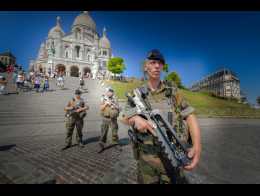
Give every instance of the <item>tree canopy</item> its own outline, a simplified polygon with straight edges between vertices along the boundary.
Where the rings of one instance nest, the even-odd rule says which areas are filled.
[[[124,65],[124,60],[122,58],[118,57],[113,57],[115,58],[111,58],[108,62],[107,67],[109,71],[115,74],[119,74],[123,73],[123,72],[126,68],[125,63]]]
[[[181,79],[177,72],[171,72],[171,73],[167,75],[165,79],[169,81],[173,81],[179,88],[183,88],[181,81]]]
[[[168,64],[164,64],[163,69],[164,72],[168,73],[169,71],[169,65]]]

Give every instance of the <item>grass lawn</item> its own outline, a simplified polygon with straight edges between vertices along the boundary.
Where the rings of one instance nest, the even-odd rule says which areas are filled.
[[[228,116],[235,117],[258,118],[260,118],[260,110],[250,108],[248,105],[241,104],[234,101],[226,100],[219,98],[213,97],[207,93],[196,92],[192,92],[187,90],[180,90],[182,94],[185,98],[195,109],[197,114],[201,116],[212,117],[223,117]],[[119,99],[126,99],[125,92],[130,91],[144,83],[138,80],[134,80],[131,82],[107,81],[105,82],[108,84],[115,90],[116,94]]]
[[[133,80],[133,82],[123,82],[115,81],[109,80],[111,81],[106,81],[106,83],[110,85],[115,91],[116,95],[119,99],[126,99],[125,95],[125,91],[126,92],[130,91],[143,84],[143,82],[139,80]]]
[[[226,100],[219,98],[213,97],[207,93],[193,92],[186,90],[181,90],[181,92],[187,101],[196,109],[196,113],[200,115],[212,116],[226,116],[243,117],[260,118],[260,110],[253,109],[249,107],[250,106],[243,104],[235,102],[237,101]]]

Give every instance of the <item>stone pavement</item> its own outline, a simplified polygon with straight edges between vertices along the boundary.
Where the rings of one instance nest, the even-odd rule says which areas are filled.
[[[99,148],[97,141],[99,140],[101,120],[99,110],[99,106],[100,96],[105,89],[97,81],[91,80],[86,81],[89,92],[82,95],[90,107],[87,117],[85,119],[85,124],[83,132],[85,148],[81,149],[75,146],[62,152],[61,149],[64,145],[65,134],[64,113],[64,107],[73,96],[74,91],[78,86],[79,83],[78,78],[67,78],[65,82],[65,90],[57,89],[52,81],[51,85],[52,91],[47,93],[25,92],[18,95],[0,96],[0,103],[0,181],[3,183],[62,183],[136,183],[136,163],[133,158],[126,131],[124,131],[121,124],[119,134],[121,146],[112,147],[98,154]],[[110,134],[108,138],[112,139]]]
[[[44,93],[27,92],[17,95],[0,96],[0,183],[54,183],[59,184],[66,183],[105,183],[116,184],[121,183],[132,184],[136,184],[136,162],[133,157],[127,134],[127,128],[119,122],[119,134],[121,146],[113,147],[109,148],[101,153],[98,153],[99,150],[98,141],[100,133],[100,123],[99,106],[100,96],[105,89],[100,82],[92,80],[87,81],[88,92],[82,95],[91,107],[85,120],[83,135],[85,147],[81,149],[76,146],[61,152],[61,149],[64,145],[65,133],[64,116],[64,112],[63,108],[72,97],[74,91],[78,86],[79,82],[78,78],[66,78],[66,90],[57,89],[51,82],[53,91]],[[258,139],[260,135],[260,124],[259,120],[235,119],[199,119],[202,131],[202,142],[203,148],[201,160],[199,167],[194,171],[190,173],[186,173],[192,183],[260,183],[260,169],[258,164],[260,160]]]

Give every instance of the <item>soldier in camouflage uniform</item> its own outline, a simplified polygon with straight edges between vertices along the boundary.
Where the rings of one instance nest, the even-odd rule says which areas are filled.
[[[149,93],[148,95],[148,99],[153,109],[160,109],[165,118],[176,128],[177,134],[183,142],[191,142],[193,146],[189,150],[188,156],[193,159],[192,160],[191,164],[182,168],[174,168],[170,165],[168,160],[164,158],[160,150],[160,146],[154,136],[155,134],[154,129],[151,122],[148,121],[138,115],[135,107],[132,107],[130,103],[127,103],[124,109],[120,114],[120,118],[122,122],[135,128],[137,141],[133,143],[134,154],[138,164],[138,183],[151,184],[186,183],[183,173],[183,169],[191,170],[196,166],[199,161],[201,149],[200,136],[200,130],[195,115],[193,114],[194,110],[181,95],[174,83],[166,82],[160,80],[160,74],[165,63],[163,56],[158,50],[152,50],[148,55],[144,65],[144,70],[148,79],[143,87],[147,89]],[[170,92],[167,90],[171,88],[171,95],[166,98],[166,92]],[[166,100],[171,98],[171,102]]]
[[[83,119],[86,115],[86,110],[90,109],[89,108],[85,103],[83,98],[81,98],[81,91],[77,89],[75,92],[75,96],[67,105],[64,110],[66,111],[65,119],[67,132],[66,137],[66,146],[61,150],[64,150],[70,147],[71,147],[72,141],[72,137],[74,128],[76,127],[77,131],[76,137],[78,146],[80,147],[84,147],[82,140],[83,135],[82,132],[83,127],[84,123]]]
[[[115,97],[113,89],[109,87],[109,88],[106,89],[106,91],[105,95],[102,95],[100,108],[101,110],[102,121],[101,130],[101,135],[99,144],[101,148],[101,150],[105,148],[105,144],[107,140],[107,136],[109,129],[109,127],[111,127],[112,135],[112,144],[118,144],[118,126],[117,119],[119,115],[119,105],[116,97]]]

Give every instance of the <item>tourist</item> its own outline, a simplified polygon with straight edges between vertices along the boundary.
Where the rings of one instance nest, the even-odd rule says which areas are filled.
[[[8,94],[6,91],[7,80],[6,79],[4,76],[0,76],[0,95],[4,95]]]
[[[49,87],[49,80],[48,76],[45,76],[45,79],[42,81],[44,81],[43,92],[46,91],[48,91]]]
[[[16,81],[16,83],[18,91],[20,91],[22,88],[24,84],[24,75],[21,71],[20,73],[18,73]]]
[[[36,90],[36,92],[39,92],[40,88],[41,81],[39,75],[36,75],[34,81],[34,87]]]
[[[83,76],[81,77],[80,78],[80,89],[83,90],[84,88],[85,83],[84,80]]]
[[[62,75],[59,75],[57,79],[57,86],[61,88],[64,88],[64,77],[63,79]]]

